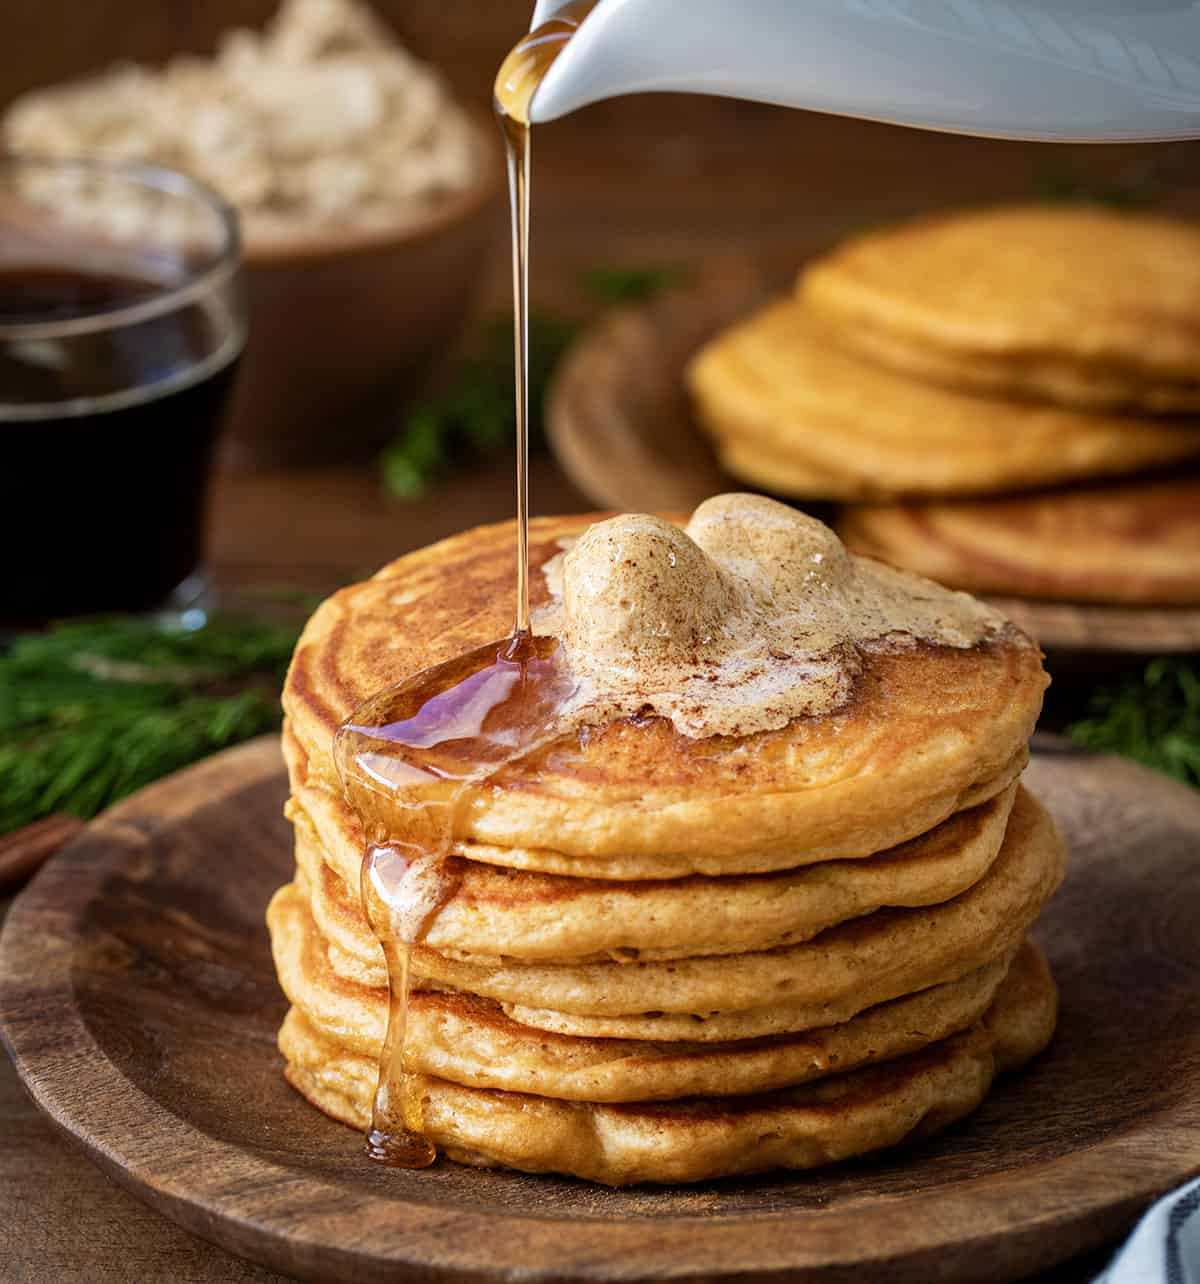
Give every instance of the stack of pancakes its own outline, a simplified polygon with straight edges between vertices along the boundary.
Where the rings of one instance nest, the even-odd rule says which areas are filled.
[[[996,1074],[1024,1063],[1049,1041],[1057,1012],[1053,981],[1026,933],[1061,877],[1065,850],[1046,811],[1018,784],[1046,681],[1037,649],[1019,631],[1003,625],[973,646],[904,644],[866,649],[851,698],[828,716],[803,717],[755,735],[689,738],[663,717],[619,718],[507,767],[462,810],[453,848],[459,887],[412,955],[414,981],[404,1058],[418,1089],[425,1133],[454,1160],[570,1174],[609,1184],[689,1181],[779,1167],[808,1168],[933,1132],[977,1107]],[[285,688],[285,739],[296,840],[296,877],[275,896],[268,915],[279,980],[292,1006],[279,1036],[289,1081],[323,1111],[359,1129],[368,1128],[388,1010],[385,958],[364,917],[358,890],[364,836],[336,778],[332,742],[339,723],[376,690],[505,634],[513,575],[511,524],[478,529],[404,557],[325,602],[304,630]],[[589,525],[585,517],[533,521],[530,552],[535,606],[551,595],[542,568]],[[914,592],[942,592],[914,578]]]
[[[1187,471],[1200,450],[1200,229],[1180,220],[1082,206],[1023,206],[925,218],[853,239],[806,267],[794,292],[719,335],[694,357],[687,375],[699,416],[729,473],[773,493],[848,504],[838,527],[849,546],[965,590],[1050,599],[1139,604],[1200,603],[1200,479]]]

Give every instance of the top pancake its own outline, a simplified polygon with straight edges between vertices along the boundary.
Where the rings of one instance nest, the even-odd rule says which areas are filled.
[[[817,498],[846,500],[911,495],[952,495],[990,493],[1143,470],[1200,452],[1200,427],[1114,414],[1092,414],[1066,408],[985,398],[914,380],[861,358],[831,336],[811,314],[790,298],[772,303],[718,335],[693,358],[686,373],[701,421],[717,440],[724,464],[732,471],[775,492]]]
[[[968,650],[924,645],[867,651],[851,702],[829,717],[796,719],[782,729],[735,740],[682,737],[664,719],[627,720],[552,745],[468,796],[457,847],[471,857],[470,843],[522,849],[524,867],[615,878],[761,872],[822,860],[867,856],[921,834],[964,806],[995,794],[1019,769],[1047,681],[1036,646],[1012,628]],[[319,608],[304,630],[285,684],[284,706],[311,775],[336,790],[331,741],[341,720],[378,689],[507,634],[514,572],[512,524],[477,529],[400,558],[371,580],[339,591]],[[589,517],[536,519],[529,534],[534,605],[549,597],[540,567],[560,549],[557,540],[583,531]]]
[[[1200,408],[1200,228],[1177,219],[1082,206],[1030,205],[926,217],[850,240],[803,271],[799,288],[806,306],[846,344],[886,365],[951,385],[1091,407],[1131,406],[1155,412]]]
[[[991,500],[933,502],[862,506],[849,509],[839,521],[839,531],[849,547],[965,590],[1044,599],[1138,605],[1200,604],[1200,477],[1112,485]]]

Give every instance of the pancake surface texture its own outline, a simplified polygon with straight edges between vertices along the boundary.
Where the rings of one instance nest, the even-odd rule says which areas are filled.
[[[622,1105],[581,1102],[470,1087],[430,1076],[420,1081],[426,1133],[452,1158],[464,1163],[510,1167],[529,1172],[561,1172],[612,1185],[683,1182],[783,1168],[811,1168],[929,1134],[954,1122],[978,1107],[997,1073],[1018,1068],[1046,1046],[1055,1025],[1057,996],[1043,959],[1033,947],[1023,949],[980,1023],[898,1059],[773,1092],[726,1098],[700,1097]],[[280,1033],[289,1081],[319,1108],[356,1128],[367,1127],[378,1066],[371,1057],[345,1050],[293,1008]]]
[[[848,510],[839,521],[839,531],[850,548],[965,590],[1064,601],[1167,605],[1200,603],[1200,478],[1189,477],[1169,480],[1133,481],[1077,490],[992,500],[860,506]]]
[[[848,1021],[776,1037],[714,1041],[600,1038],[540,1032],[513,1020],[494,1002],[457,991],[417,989],[409,1008],[412,1062],[415,1069],[472,1086],[492,1087],[575,1100],[630,1101],[757,1092],[839,1073],[857,1064],[894,1057],[961,1030],[981,1016],[1007,972],[1015,951],[1015,946],[982,966],[944,983],[872,1007]],[[280,982],[299,1013],[314,1027],[358,1053],[378,1058],[382,1049],[387,1016],[388,988],[352,981],[333,970],[316,923],[306,907],[307,890],[301,881],[279,890],[268,914]]]
[[[286,682],[284,738],[297,869],[267,910],[275,967],[291,1008],[278,1038],[289,1082],[322,1110],[360,1130],[370,1127],[377,1084],[450,1159],[610,1183],[673,1182],[829,1163],[940,1129],[975,1109],[1000,1071],[1021,1065],[1049,1042],[1057,1010],[1054,986],[1027,933],[1063,875],[1065,848],[1050,816],[1018,782],[1046,682],[1037,647],[988,607],[922,579],[849,554],[825,526],[761,496],[706,500],[682,529],[657,517],[538,519],[530,532],[535,626],[555,636],[571,675],[550,730],[529,752],[469,781],[451,807],[431,876],[413,852],[425,817],[413,811],[412,764],[388,753],[416,725],[419,747],[476,735],[488,714],[455,705],[452,735],[417,717],[433,704],[371,704],[355,715],[349,791],[343,795],[332,744],[339,725],[384,687],[504,637],[512,577],[512,526],[484,527],[411,554],[325,602],[305,628]],[[388,1034],[399,949],[411,981],[403,1046]],[[363,875],[384,851],[397,886],[414,877],[413,901],[387,900]]]
[[[984,398],[913,380],[854,354],[828,335],[797,301],[786,297],[724,331],[693,357],[686,376],[701,422],[715,439],[723,462],[733,473],[775,492],[813,498],[850,500],[910,495],[954,495],[996,492],[1135,471],[1200,454],[1200,427],[1116,414],[1090,414],[1057,406]]]
[[[1099,409],[1126,406],[1156,412],[1200,409],[1200,227],[1179,219],[1086,206],[1031,205],[930,216],[850,240],[804,269],[799,288],[805,307],[849,347],[902,373],[970,389]]]
[[[850,1019],[863,1008],[957,978],[1013,948],[1061,879],[1064,848],[1046,813],[1027,793],[1019,797],[1000,856],[977,885],[944,904],[919,909],[880,911],[830,929],[799,946],[733,955],[707,955],[658,963],[537,964],[500,957],[451,957],[422,944],[413,951],[413,969],[419,981],[492,999],[529,1027],[594,1036],[706,1041],[789,1033]],[[367,987],[386,987],[382,958],[360,916],[354,927],[329,926],[330,912],[308,878],[309,860],[301,860],[301,890],[330,949],[332,971]],[[349,921],[351,906],[344,905],[340,916]],[[343,945],[354,947],[348,960]]]
[[[961,812],[919,838],[866,860],[827,862],[766,875],[619,882],[536,874],[454,858],[455,889],[425,937],[425,944],[438,952],[459,956],[491,955],[550,962],[661,960],[769,949],[808,940],[826,929],[882,908],[939,904],[973,887],[991,868],[1001,850],[1016,789],[1012,785],[990,801]],[[347,845],[334,857],[299,802],[290,809],[296,832],[297,861],[313,889],[314,909],[324,934],[368,964],[379,959],[376,942],[362,918],[357,885],[363,844]]]

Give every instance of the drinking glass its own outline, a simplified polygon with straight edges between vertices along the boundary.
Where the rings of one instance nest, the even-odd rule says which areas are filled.
[[[0,155],[0,624],[21,627],[81,614],[183,605],[200,592],[205,510],[215,442],[246,335],[237,216],[219,196],[185,175],[147,165]]]

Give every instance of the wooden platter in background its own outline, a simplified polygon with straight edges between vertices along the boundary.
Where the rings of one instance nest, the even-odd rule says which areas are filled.
[[[573,346],[560,367],[547,396],[547,429],[554,452],[571,480],[601,508],[628,511],[689,511],[710,494],[741,487],[721,469],[707,438],[696,428],[682,376],[689,357],[710,337],[787,286],[787,278],[749,263],[731,267],[694,285],[665,292],[640,305],[621,308],[601,319]]]
[[[191,1231],[292,1276],[321,1281],[726,1281],[999,1281],[1015,1279],[1121,1235],[1152,1198],[1200,1170],[1200,939],[1193,927],[1200,890],[1200,795],[1129,763],[1064,753],[1036,756],[1028,777],[1068,833],[1073,866],[1038,930],[1062,990],[1062,1019],[1054,1045],[1025,1072],[1002,1083],[977,1114],[947,1133],[909,1148],[822,1171],[672,1188],[612,1191],[569,1180],[463,1168],[446,1161],[421,1174],[382,1170],[364,1161],[361,1137],[313,1110],[284,1084],[273,1036],[286,1006],[276,986],[262,918],[271,891],[291,874],[290,834],[280,812],[287,786],[274,740],[239,747],[153,786],[115,808],[50,861],[14,906],[0,941],[0,1029],[22,1078],[42,1111],[118,1182]]]
[[[628,511],[687,511],[712,494],[746,487],[722,470],[706,437],[697,428],[683,384],[683,371],[689,357],[707,338],[789,286],[791,277],[775,269],[747,265],[731,268],[638,306],[619,309],[596,324],[569,352],[548,395],[547,422],[552,447],[569,477],[598,507]],[[1125,607],[996,598],[996,605],[1039,641],[1051,657],[1082,657],[1116,653],[1146,655],[1200,651],[1200,607]],[[833,516],[833,505],[805,504],[805,508],[825,520]]]
[[[1011,620],[1040,642],[1044,649],[1053,653],[1121,653],[1146,656],[1200,651],[1200,607],[1140,607],[1047,602],[994,596],[988,599]]]

